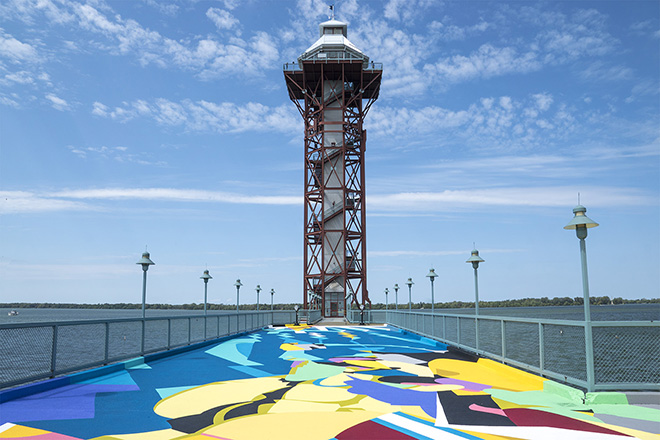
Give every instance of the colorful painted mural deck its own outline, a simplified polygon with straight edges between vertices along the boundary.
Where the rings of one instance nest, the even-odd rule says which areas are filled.
[[[660,439],[660,410],[652,406],[634,406],[620,399],[584,399],[582,392],[486,359],[473,357],[436,342],[389,327],[326,327],[289,326],[268,329],[149,363],[129,362],[124,370],[0,404],[0,438],[34,440],[102,439],[107,440],[189,440],[296,439],[317,440],[414,439],[611,439],[623,438]]]

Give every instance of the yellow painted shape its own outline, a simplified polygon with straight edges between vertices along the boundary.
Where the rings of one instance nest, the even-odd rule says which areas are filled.
[[[351,380],[353,377],[345,373],[341,373],[336,375],[328,377],[319,382],[320,385],[325,386],[345,386],[347,381]]]
[[[261,415],[256,418],[250,416],[230,420],[220,425],[209,428],[205,433],[213,436],[235,440],[253,440],[257,439],[280,440],[289,440],[299,438],[307,440],[326,440],[355,425],[379,416],[382,414],[365,411],[342,411],[325,413],[320,417],[315,413],[307,414],[298,412],[292,413],[277,413]],[[211,440],[206,436],[192,436],[188,439],[201,440]]]
[[[357,366],[364,367],[370,369],[390,369],[390,368],[382,363],[377,361],[367,360],[345,360],[346,363]]]
[[[440,358],[429,361],[429,369],[436,374],[441,376],[483,384],[492,386],[493,388],[502,389],[513,391],[520,391],[543,390],[543,382],[547,380],[502,364],[486,359],[480,359],[476,362],[469,362],[452,359],[444,359]]]
[[[285,326],[288,328],[295,330],[298,330],[310,328],[310,326],[309,325],[301,324],[297,325],[297,326],[293,324],[286,324]]]
[[[304,348],[301,347],[296,344],[298,343],[284,343],[280,345],[280,349],[286,351],[293,351],[295,350],[300,351],[304,351]]]
[[[477,391],[461,389],[457,389],[452,391],[459,396],[474,396],[483,395],[487,395],[489,394],[482,391]]]
[[[276,402],[269,410],[267,414],[288,413],[297,413],[320,412],[324,413],[337,411],[341,406],[337,403],[320,402],[295,400],[288,400],[284,399]]]
[[[517,437],[504,436],[492,434],[473,431],[463,430],[462,429],[457,431],[459,431],[479,438],[483,440],[525,440],[525,439]]]
[[[168,397],[158,402],[154,408],[154,412],[163,417],[174,418],[197,414],[218,406],[235,403],[252,401],[257,396],[285,387],[284,383],[277,377],[265,377],[261,378],[252,378],[213,383],[186,390]]]
[[[4,431],[0,432],[0,438],[7,438],[28,437],[46,434],[50,432],[48,431],[30,427],[19,425],[15,425]]]
[[[356,394],[350,393],[346,388],[332,387],[323,387],[310,384],[298,384],[288,391],[286,393],[283,397],[284,400],[292,400],[312,402],[342,402],[350,400],[354,398]]]
[[[520,405],[515,403],[500,399],[491,396],[491,398],[497,405],[501,410],[520,408],[530,408],[530,406]]]
[[[338,334],[345,337],[352,339],[356,336],[347,332],[339,332]]]
[[[97,437],[89,440],[169,440],[183,437],[186,435],[181,432],[171,429],[160,430],[147,432],[106,436]]]

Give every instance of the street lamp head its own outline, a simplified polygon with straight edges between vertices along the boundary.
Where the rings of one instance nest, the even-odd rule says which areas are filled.
[[[294,309],[296,312],[299,311],[300,308],[299,305],[295,305],[294,308]]]
[[[242,285],[241,281],[239,280],[241,279],[237,279],[235,284],[233,285],[236,286],[238,288],[240,288]]]
[[[385,288],[384,292],[386,295],[386,297],[389,293],[389,292],[388,288]]]
[[[399,289],[398,283],[394,285],[395,292],[396,291],[400,290]]]
[[[412,279],[413,278],[408,278],[407,282],[405,284],[409,286],[410,288],[414,283]]]
[[[274,289],[271,289],[270,294],[273,295],[274,295],[275,292]]]
[[[575,229],[577,237],[581,239],[586,238],[587,234],[587,228],[592,228],[600,225],[585,215],[587,209],[583,205],[578,205],[573,209],[574,217],[564,228],[568,230]]]
[[[365,307],[364,304],[359,304],[359,309],[362,311],[364,311]]]
[[[476,248],[471,251],[471,255],[470,258],[465,262],[468,263],[472,263],[473,269],[477,269],[479,265],[479,263],[486,261],[479,256],[479,252]]]
[[[258,286],[257,284],[255,291],[256,290],[258,294],[262,289],[259,284]]]
[[[435,272],[433,268],[431,268],[429,273],[425,276],[430,278],[432,283],[435,280],[433,279],[439,276],[435,273]]]
[[[147,251],[142,254],[142,258],[135,264],[139,264],[142,265],[142,269],[146,272],[147,271],[149,266],[156,264],[150,259],[150,255]]]
[[[205,270],[203,274],[200,278],[201,279],[203,279],[205,283],[208,283],[208,280],[212,279],[212,276],[210,276],[209,271],[210,270]]]

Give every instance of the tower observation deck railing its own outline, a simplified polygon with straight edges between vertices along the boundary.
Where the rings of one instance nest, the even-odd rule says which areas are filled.
[[[465,351],[506,363],[546,377],[580,387],[589,391],[630,390],[649,390],[660,391],[660,321],[593,321],[589,323],[577,320],[564,320],[457,314],[432,314],[428,311],[416,310],[371,310],[364,312],[364,323],[386,323],[411,332],[434,339]],[[587,369],[584,325],[591,325],[593,330],[593,372]],[[349,310],[349,321],[360,323],[360,310]],[[594,384],[593,389],[587,389],[590,377]]]
[[[327,57],[319,58],[317,57],[310,61],[314,63],[322,63],[342,61],[346,61],[361,60],[361,58],[356,57],[349,53],[341,52],[329,52]],[[288,72],[295,72],[300,71],[301,73],[303,69],[301,64],[297,62],[283,63],[283,71]],[[383,63],[365,62],[363,68],[365,70],[383,71]]]
[[[0,324],[0,389],[58,376],[71,372],[84,370],[155,353],[163,353],[195,344],[211,343],[215,340],[257,330],[270,325],[294,324],[297,312],[290,310],[261,311],[200,315],[77,321],[63,321],[35,323]],[[298,320],[313,324],[321,319],[319,310],[298,310]]]

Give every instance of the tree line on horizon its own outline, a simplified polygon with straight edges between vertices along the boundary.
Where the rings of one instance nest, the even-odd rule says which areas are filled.
[[[529,298],[489,301],[479,301],[479,306],[485,308],[508,307],[533,307],[556,306],[570,306],[583,305],[583,297],[556,297],[551,299],[547,297]],[[0,303],[0,308],[60,308],[83,309],[141,309],[141,303],[108,303],[88,304],[66,303],[33,303],[15,302],[13,303]],[[620,297],[612,298],[608,296],[594,296],[590,298],[590,305],[631,304],[660,304],[660,298],[626,299]],[[173,310],[204,310],[204,303],[191,303],[187,304],[146,304],[146,309]],[[435,302],[435,308],[474,308],[475,302],[452,301],[450,302]],[[207,310],[235,310],[237,305],[217,304],[207,303]],[[273,305],[274,310],[291,310],[301,303],[282,303]],[[413,302],[412,305],[414,309],[431,308],[431,302]],[[249,311],[256,310],[256,304],[240,304],[239,310]],[[372,303],[371,309],[385,309],[386,303]],[[270,310],[270,304],[260,304],[260,310]],[[398,308],[405,308],[409,304],[400,302]],[[395,308],[393,301],[388,307]]]

